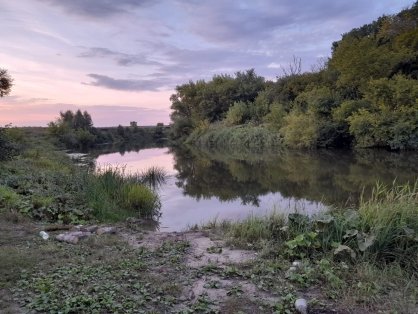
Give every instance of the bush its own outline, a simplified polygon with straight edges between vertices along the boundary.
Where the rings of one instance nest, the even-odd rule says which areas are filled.
[[[4,128],[0,127],[0,161],[3,160],[8,160],[10,159],[18,153],[17,145],[16,144],[12,139],[8,133],[6,128]]]
[[[235,102],[229,109],[226,114],[225,122],[230,126],[235,125],[243,124],[250,120],[252,115],[251,113],[251,109],[250,105],[245,103],[246,102],[239,101],[241,102]]]
[[[280,130],[281,135],[283,136],[284,142],[287,146],[301,148],[312,148],[316,146],[319,135],[318,124],[317,118],[315,116],[312,112],[305,113],[297,111],[293,111],[284,118],[283,125],[284,125]]]

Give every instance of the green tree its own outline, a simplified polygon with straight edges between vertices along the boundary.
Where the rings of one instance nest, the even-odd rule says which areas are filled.
[[[418,85],[417,81],[399,75],[391,79],[380,79],[371,81],[365,93],[365,99],[371,104],[369,108],[365,108],[358,110],[348,117],[349,127],[350,132],[354,137],[358,146],[363,147],[387,147],[393,149],[414,149],[418,148]]]
[[[282,134],[285,144],[291,147],[304,148],[312,148],[316,147],[318,138],[319,137],[318,122],[315,114],[311,111],[305,113],[301,111],[295,110],[286,115],[283,122],[283,126],[280,130],[281,135]]]

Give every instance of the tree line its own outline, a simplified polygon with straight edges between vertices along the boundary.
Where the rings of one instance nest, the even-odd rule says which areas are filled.
[[[342,36],[341,40],[333,43],[331,57],[317,65],[312,71],[301,73],[301,59],[296,58],[276,81],[269,81],[256,74],[253,69],[231,75],[215,75],[210,81],[198,80],[177,86],[175,92],[170,98],[171,102],[172,138],[181,141],[197,137],[209,131],[232,128],[231,137],[239,125],[250,130],[254,127],[264,127],[268,132],[277,134],[284,145],[303,148],[324,147],[381,147],[395,150],[418,149],[418,0],[415,4],[395,15],[383,16],[369,24],[354,29]]]
[[[68,148],[80,148],[85,149],[100,144],[127,143],[136,144],[140,143],[142,144],[154,142],[158,143],[164,140],[166,136],[163,123],[158,123],[154,128],[147,128],[139,127],[137,121],[131,121],[129,126],[118,125],[117,127],[99,128],[94,127],[91,115],[86,111],[82,112],[81,110],[74,111],[69,110],[61,112],[56,120],[48,124],[49,131],[54,136],[63,144]]]

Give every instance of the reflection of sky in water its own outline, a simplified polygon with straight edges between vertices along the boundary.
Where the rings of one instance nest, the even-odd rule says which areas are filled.
[[[159,190],[162,203],[162,216],[160,219],[160,227],[162,231],[178,231],[183,230],[189,226],[205,223],[214,219],[227,219],[231,220],[244,218],[250,214],[259,215],[263,215],[274,210],[281,213],[295,212],[311,214],[319,211],[325,207],[320,203],[303,200],[296,200],[293,198],[285,198],[279,193],[269,193],[259,197],[260,202],[259,207],[249,204],[243,205],[240,199],[224,202],[219,201],[216,197],[212,197],[198,200],[190,196],[184,194],[182,188],[176,186],[176,180],[175,176],[177,172],[174,168],[174,158],[167,148],[154,148],[126,153],[123,156],[119,153],[114,153],[102,155],[97,158],[97,165],[116,165],[125,166],[128,172],[142,171],[147,169],[152,166],[163,167],[170,176],[167,181]]]
[[[129,172],[141,172],[148,169],[153,166],[163,168],[167,174],[172,175],[177,174],[173,167],[173,155],[170,153],[168,148],[152,148],[150,149],[144,149],[137,152],[126,152],[123,156],[119,153],[113,153],[101,155],[96,159],[97,165],[117,165],[126,166],[126,170]]]

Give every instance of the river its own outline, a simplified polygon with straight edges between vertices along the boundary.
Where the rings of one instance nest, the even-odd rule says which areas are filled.
[[[367,197],[377,182],[384,184],[414,182],[418,176],[418,153],[414,152],[399,153],[375,150],[354,151],[342,150],[292,151],[288,150],[266,153],[238,153],[206,152],[187,148],[164,147],[100,152],[96,154],[96,165],[125,166],[128,172],[142,171],[152,166],[163,168],[168,175],[167,181],[158,189],[162,204],[159,226],[161,231],[180,231],[194,225],[206,223],[215,219],[240,219],[250,215],[264,215],[273,211],[284,213],[295,212],[311,215],[333,207],[348,207],[357,205],[362,194]]]

